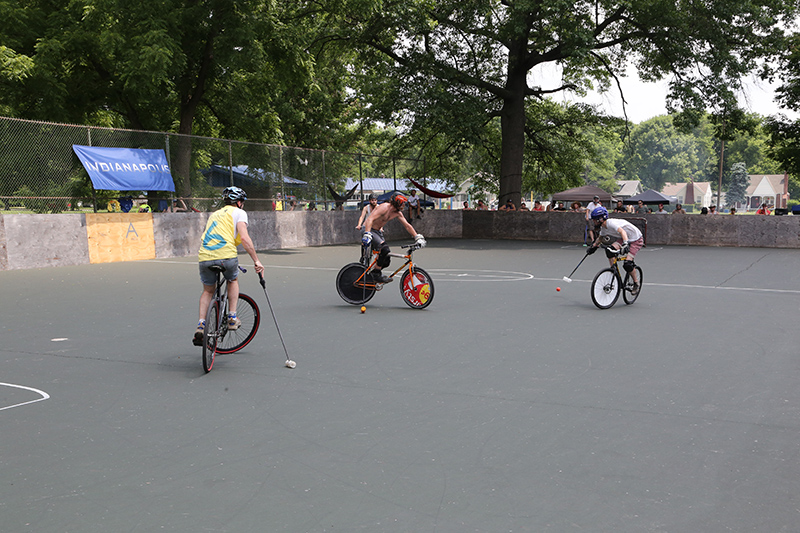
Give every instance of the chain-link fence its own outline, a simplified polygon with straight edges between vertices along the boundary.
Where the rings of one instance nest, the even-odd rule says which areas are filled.
[[[167,133],[58,124],[0,117],[0,200],[4,212],[53,213],[81,211],[132,210],[164,211],[175,207],[207,211],[218,207],[221,189],[233,185],[247,190],[249,210],[298,209],[334,209],[343,207],[342,200],[348,180],[362,185],[349,200],[348,205],[361,200],[364,180],[381,177],[391,178],[398,189],[408,189],[407,177],[420,179],[425,177],[424,160],[392,158],[376,155],[298,148]],[[161,191],[111,191],[94,189],[88,174],[73,150],[72,145],[120,148],[164,149],[175,185],[175,194]]]

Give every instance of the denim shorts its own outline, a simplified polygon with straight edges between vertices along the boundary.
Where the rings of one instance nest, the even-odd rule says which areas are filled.
[[[238,267],[238,257],[237,257],[227,259],[204,261],[199,263],[199,272],[202,283],[208,286],[214,286],[216,282],[216,273],[207,268],[212,265],[221,265],[225,269],[222,273],[226,280],[230,282],[236,280],[239,272]]]

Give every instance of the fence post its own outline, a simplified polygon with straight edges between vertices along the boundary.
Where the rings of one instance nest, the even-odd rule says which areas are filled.
[[[325,153],[325,149],[322,152],[322,165],[323,183],[324,187],[321,189],[323,190],[324,208],[327,212],[327,178],[326,174]]]
[[[279,146],[279,165],[280,177],[279,175],[282,200],[281,199],[282,210],[284,210],[286,205],[285,200],[286,200],[285,196],[284,185],[284,177],[282,157],[282,146]]]
[[[92,190],[93,208],[93,212],[97,214],[97,204],[96,191],[90,177],[90,183],[92,183]],[[92,145],[91,134],[91,127],[88,127],[87,130],[88,144],[91,148]]]
[[[233,168],[232,159],[232,141],[230,140],[228,141],[229,149],[229,170],[230,182],[230,186],[234,186]]]

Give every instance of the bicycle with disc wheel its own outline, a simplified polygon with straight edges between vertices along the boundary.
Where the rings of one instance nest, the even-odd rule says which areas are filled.
[[[228,329],[229,305],[226,279],[221,275],[225,268],[219,265],[208,267],[216,274],[216,285],[215,292],[206,314],[202,348],[202,357],[203,367],[206,373],[211,371],[217,354],[231,354],[244,348],[254,337],[260,324],[260,312],[256,302],[250,297],[240,292],[237,307],[237,318],[242,322],[237,329]],[[245,268],[239,267],[242,273],[246,272]]]
[[[626,267],[624,278],[622,277],[619,264],[626,261],[627,255],[621,255],[612,247],[604,245],[608,257],[612,261],[612,265],[598,272],[591,283],[591,295],[593,303],[600,309],[608,309],[616,303],[621,293],[626,304],[629,305],[634,303],[641,292],[643,281],[642,269],[634,263],[630,271]],[[633,271],[637,273],[638,284],[634,280]]]
[[[336,279],[337,292],[345,302],[355,305],[360,305],[369,301],[375,293],[383,288],[384,283],[374,281],[370,275],[376,266],[379,251],[373,251],[370,246],[362,246],[362,255],[360,261],[345,265],[339,272]],[[416,244],[401,246],[408,252],[404,254],[389,253],[389,256],[404,259],[404,263],[388,277],[393,278],[401,272],[399,289],[403,300],[412,309],[423,309],[429,306],[434,296],[434,285],[432,279],[428,273],[413,262],[413,253],[423,246]]]

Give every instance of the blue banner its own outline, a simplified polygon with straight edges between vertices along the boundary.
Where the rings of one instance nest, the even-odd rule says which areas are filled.
[[[158,149],[138,149],[94,147],[78,145],[73,145],[73,149],[88,173],[95,189],[100,190],[143,191],[176,191],[164,150]]]

